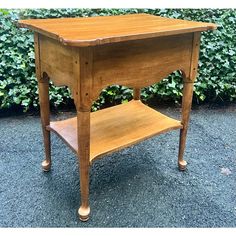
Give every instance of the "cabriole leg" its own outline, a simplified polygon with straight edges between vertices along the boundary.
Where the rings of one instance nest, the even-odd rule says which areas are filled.
[[[90,112],[77,112],[78,130],[78,155],[79,159],[80,179],[81,203],[81,205],[78,211],[79,217],[81,221],[87,221],[89,218],[90,209],[89,204],[89,166],[90,144]]]

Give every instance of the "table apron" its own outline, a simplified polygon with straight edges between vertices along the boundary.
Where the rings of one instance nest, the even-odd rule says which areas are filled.
[[[99,88],[105,87],[111,84],[118,84],[134,88],[140,88],[148,86],[161,80],[175,70],[181,70],[188,74],[190,69],[192,46],[192,34],[183,34],[185,35],[172,36],[133,41],[123,43],[113,44],[109,46],[99,46],[94,49],[93,65],[94,87]]]
[[[188,33],[179,35],[158,37],[141,40],[136,40],[119,43],[109,44],[91,47],[87,47],[92,54],[90,63],[92,63],[91,70],[91,86],[90,91],[93,91],[90,95],[90,100],[96,100],[103,89],[110,85],[121,85],[138,89],[151,85],[160,81],[165,78],[174,71],[181,70],[185,77],[189,78],[191,73],[193,48],[194,37],[194,33]],[[68,86],[72,91],[73,96],[79,89],[78,87],[81,80],[81,73],[83,65],[81,63],[86,52],[86,48],[82,48],[65,46],[53,39],[40,35],[40,68],[41,74],[46,73],[56,86]],[[80,67],[76,76],[74,73],[76,67]],[[76,58],[76,53],[78,54]]]

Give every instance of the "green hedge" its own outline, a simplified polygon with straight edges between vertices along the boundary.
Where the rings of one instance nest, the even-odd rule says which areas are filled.
[[[202,37],[199,66],[199,73],[198,78],[195,84],[194,99],[196,102],[209,101],[236,101],[236,10],[226,9],[124,9],[46,9],[0,10],[0,11],[0,109],[15,107],[22,107],[25,111],[33,107],[38,108],[38,94],[35,73],[33,43],[33,37],[32,33],[25,29],[17,28],[15,23],[18,19],[35,18],[77,17],[87,17],[101,15],[113,15],[143,12],[167,17],[216,23],[218,26],[218,30],[211,32],[203,32]],[[142,90],[142,99],[147,100],[154,97],[163,100],[180,101],[182,95],[181,91],[182,87],[180,73],[174,72],[160,83],[153,85]],[[105,105],[120,103],[132,99],[132,90],[128,88],[117,85],[113,85],[103,90],[100,97],[93,105],[93,111]],[[51,107],[55,107],[72,104],[68,88],[60,88],[54,87],[51,83],[50,90]]]

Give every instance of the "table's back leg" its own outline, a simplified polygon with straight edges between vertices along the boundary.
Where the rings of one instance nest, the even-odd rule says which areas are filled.
[[[134,88],[133,91],[133,99],[136,100],[140,100],[141,90],[140,88]]]
[[[39,89],[40,107],[40,110],[42,127],[44,143],[45,153],[45,159],[42,163],[42,167],[44,171],[49,171],[51,167],[51,146],[50,135],[50,131],[46,130],[46,126],[50,124],[49,111],[49,96],[48,94],[49,90],[49,86],[48,82],[41,83],[39,81],[38,85]]]
[[[46,129],[46,126],[50,124],[50,114],[49,93],[49,79],[47,75],[46,75],[42,78],[41,79],[40,62],[39,58],[40,56],[40,48],[38,35],[36,32],[34,36],[35,48],[35,56],[36,70],[36,74],[38,82],[39,93],[40,111],[41,121],[43,134],[43,138],[45,151],[45,159],[42,163],[42,167],[44,171],[49,171],[51,167],[51,150],[50,133],[51,132]]]
[[[187,163],[183,158],[186,143],[186,139],[189,121],[191,106],[192,102],[193,88],[193,83],[185,82],[184,85],[183,89],[182,108],[182,123],[183,127],[180,131],[179,151],[178,158],[178,166],[180,170],[185,170],[186,168]]]

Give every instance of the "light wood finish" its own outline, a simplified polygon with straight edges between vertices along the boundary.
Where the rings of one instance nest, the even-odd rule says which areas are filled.
[[[173,36],[132,41],[121,43],[98,46],[94,47],[80,48],[73,48],[60,45],[57,41],[44,37],[40,37],[40,45],[42,73],[46,72],[56,86],[68,85],[72,91],[74,98],[77,92],[81,99],[87,99],[87,106],[91,106],[92,102],[98,98],[102,90],[108,86],[114,84],[122,85],[133,88],[137,91],[144,87],[151,85],[160,81],[172,72],[176,70],[180,70],[190,78],[191,69],[189,65],[192,58],[192,51],[193,33]],[[74,89],[77,85],[79,77],[84,78],[80,74],[81,67],[87,66],[84,56],[89,49],[90,53],[90,62],[89,66],[92,67],[93,75],[91,80],[84,80],[91,84],[86,86],[91,86],[90,91],[80,87],[81,92]],[[139,99],[139,94],[134,94],[135,98]],[[78,73],[78,78],[75,78],[75,73]],[[60,60],[57,58],[63,58]]]
[[[93,68],[94,63],[93,58],[93,50],[90,46],[86,48],[80,48],[79,51],[79,58],[80,62],[79,67],[79,72],[78,77],[79,75],[78,91],[77,109],[81,111],[90,111],[91,109],[92,104],[93,100],[92,99],[94,91],[93,88],[94,79]]]
[[[180,131],[179,149],[178,160],[178,166],[181,171],[185,170],[186,168],[187,163],[183,158],[184,151],[185,149],[187,132],[189,120],[190,112],[192,103],[193,87],[193,83],[184,82],[183,92],[182,105],[182,123],[183,127]]]
[[[197,74],[198,64],[199,55],[200,45],[201,33],[197,32],[193,34],[193,38],[192,49],[191,63],[190,68],[190,72],[189,77],[186,73],[186,77],[184,79],[185,82],[194,82],[196,78]]]
[[[122,85],[133,88],[142,88],[151,85],[160,81],[171,73],[176,70],[184,71],[185,74],[189,74],[190,70],[191,52],[192,48],[193,34],[185,34],[181,35],[176,35],[167,37],[153,38],[149,39],[132,41],[108,45],[103,45],[94,47],[94,66],[93,73],[94,77],[93,86],[93,100],[97,99],[101,91],[109,85],[114,84]]]
[[[41,68],[41,77],[43,72],[47,72],[48,76],[53,79],[54,84],[57,86],[69,86],[71,89],[73,86],[71,78],[73,77],[73,62],[71,57],[72,51],[73,50],[69,47],[63,46],[63,45],[56,41],[41,35],[40,36],[40,52],[41,58],[40,56]]]
[[[144,140],[158,134],[173,130],[182,128],[181,122],[166,116],[145,105],[140,101],[133,100],[127,103],[91,113],[91,119],[90,124],[91,128],[90,147],[90,163],[92,163],[95,159],[104,155],[118,150]],[[56,132],[72,149],[76,154],[80,149],[80,145],[78,148],[77,135],[77,117],[66,120],[51,122],[47,129]]]
[[[49,171],[51,168],[51,150],[50,133],[46,128],[46,126],[48,126],[50,122],[50,115],[49,94],[49,78],[45,75],[41,75],[41,68],[40,61],[41,61],[39,48],[40,48],[39,34],[35,33],[34,38],[35,55],[36,71],[36,75],[38,82],[39,95],[40,109],[41,120],[43,135],[43,139],[45,151],[45,159],[42,163],[42,167],[44,171]]]
[[[135,100],[139,100],[140,98],[141,93],[141,89],[139,88],[134,88],[133,91],[133,99]]]
[[[146,14],[134,14],[130,15],[110,16],[84,18],[72,18],[50,19],[37,19],[23,20],[19,21],[19,26],[29,28],[34,31],[59,41],[66,45],[77,46],[83,47],[84,46],[92,46],[110,43],[121,42],[132,40],[142,39],[155,37],[175,35],[177,34],[190,33],[199,31],[212,30],[216,28],[216,24],[189,21],[165,18]]]
[[[78,151],[79,158],[80,180],[81,201],[81,205],[78,211],[79,216],[81,221],[87,221],[89,218],[90,209],[89,204],[89,167],[90,145],[90,113],[89,111],[85,112],[82,112],[78,111],[77,117],[75,120],[77,126],[73,133],[72,133],[68,135],[72,135],[75,134],[75,138],[78,140],[76,147]]]
[[[215,24],[170,19],[144,14],[136,14],[132,15],[99,17],[89,18],[25,20],[20,21],[19,25],[35,31],[35,53],[36,71],[39,87],[40,106],[46,158],[43,165],[45,171],[51,168],[50,143],[50,131],[56,132],[76,153],[78,157],[80,176],[81,205],[78,211],[80,219],[84,221],[88,220],[90,211],[89,202],[89,166],[95,160],[104,155],[139,142],[155,135],[175,129],[181,129],[180,137],[178,163],[180,170],[184,170],[187,164],[183,158],[192,99],[193,83],[196,77],[200,39],[200,31],[217,28]],[[182,106],[182,118],[181,122],[168,117],[142,104],[140,100],[140,89],[144,87],[158,82],[175,70],[180,70],[183,75],[184,84]],[[77,117],[63,121],[49,122],[49,97],[48,93],[49,85],[49,79],[59,86],[66,85],[71,89],[77,111]],[[133,88],[134,101],[92,113],[90,112],[93,101],[97,99],[102,90],[113,83]]]
[[[81,221],[87,221],[89,218],[90,209],[89,204],[89,170],[90,148],[90,111],[92,102],[91,99],[92,77],[93,79],[92,71],[93,73],[93,57],[92,48],[88,47],[89,48],[81,48],[79,52],[79,67],[77,63],[76,55],[74,55],[75,59],[74,63],[74,67],[78,67],[78,70],[74,69],[74,75],[75,79],[78,93],[77,98],[75,102],[77,110],[77,126],[74,133],[78,141],[76,143],[76,147],[80,163],[79,167],[80,171],[80,181],[81,201],[81,205],[78,211],[79,217]],[[69,134],[72,135],[73,133]]]

